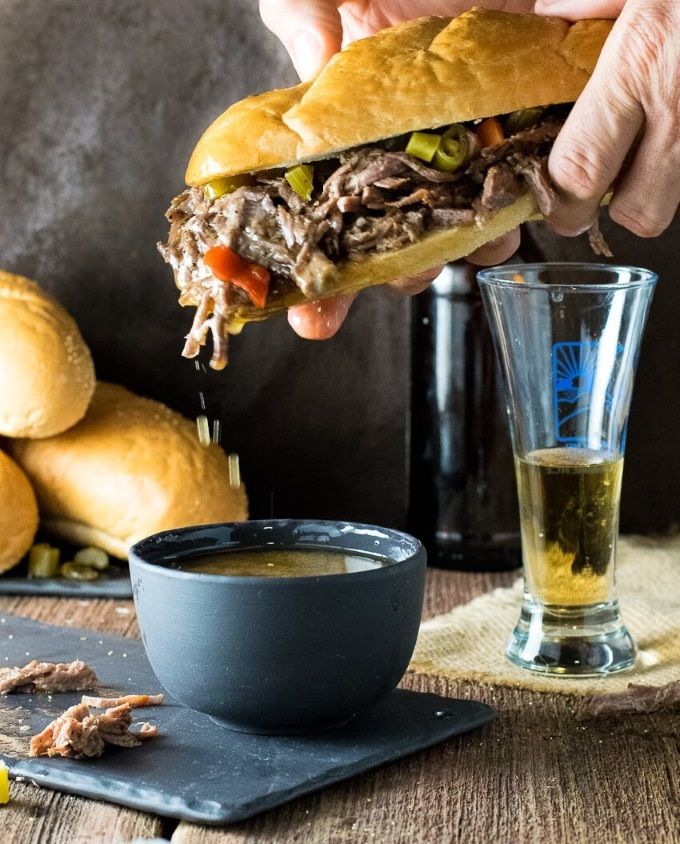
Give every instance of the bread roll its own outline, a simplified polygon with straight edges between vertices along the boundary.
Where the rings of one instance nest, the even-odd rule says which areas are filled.
[[[48,437],[68,429],[84,416],[95,387],[95,375],[91,355],[74,321],[58,302],[35,283],[23,277],[0,271],[0,436],[37,438]]]
[[[233,105],[206,130],[191,156],[186,173],[187,184],[200,184],[218,178],[332,156],[342,150],[414,131],[501,114],[531,106],[573,102],[585,86],[612,25],[611,21],[587,20],[572,24],[557,18],[474,9],[455,18],[431,17],[405,22],[353,43],[334,57],[313,82],[248,98]]]
[[[38,509],[35,494],[28,479],[22,470],[4,453],[0,451],[0,575],[18,563],[30,548],[34,540],[38,524]]]
[[[129,547],[141,538],[159,531],[196,524],[247,519],[247,500],[244,486],[230,487],[227,456],[218,445],[202,446],[198,440],[195,424],[158,402],[137,396],[120,386],[99,382],[87,414],[81,422],[63,434],[42,440],[15,440],[10,443],[11,452],[34,484],[38,498],[43,525],[49,530],[73,543],[99,546],[116,556],[125,559]]]

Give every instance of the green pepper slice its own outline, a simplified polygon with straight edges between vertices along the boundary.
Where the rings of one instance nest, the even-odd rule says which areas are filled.
[[[66,579],[85,581],[91,581],[96,579],[100,576],[95,569],[88,565],[84,565],[73,561],[69,561],[60,566],[60,575]]]
[[[102,549],[97,547],[87,546],[76,552],[73,559],[73,562],[90,567],[99,571],[105,570],[109,565],[109,555]]]
[[[440,143],[441,137],[437,134],[433,134],[421,132],[413,132],[410,137],[404,152],[428,163],[432,162]]]
[[[467,131],[461,124],[454,124],[442,135],[439,146],[434,155],[433,163],[436,168],[445,172],[453,172],[462,166],[468,159],[470,151],[470,143]]]
[[[233,177],[225,177],[216,179],[206,183],[203,187],[203,191],[206,199],[213,200],[217,199],[224,195],[231,193],[248,182],[250,177],[244,176],[235,176]]]
[[[314,169],[312,165],[302,164],[290,169],[284,174],[286,181],[299,197],[306,201],[310,201],[313,188]]]
[[[59,569],[59,565],[60,551],[46,543],[36,543],[30,550],[28,564],[28,574],[29,578],[49,578],[57,576]]]
[[[506,135],[511,135],[535,125],[541,118],[545,110],[543,107],[533,107],[512,112],[506,118],[504,126]]]

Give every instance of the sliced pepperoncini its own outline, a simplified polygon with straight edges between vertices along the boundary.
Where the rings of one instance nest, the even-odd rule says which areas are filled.
[[[310,201],[313,188],[314,169],[312,165],[302,164],[288,169],[284,175],[287,182],[297,195],[305,201]]]
[[[30,550],[28,564],[28,576],[31,578],[47,578],[56,577],[59,572],[60,551],[46,543],[36,543]]]
[[[433,163],[436,168],[445,172],[452,172],[458,169],[468,160],[470,152],[470,142],[467,130],[460,124],[453,124],[441,137],[439,145],[434,155]]]
[[[203,185],[203,191],[206,199],[213,200],[217,199],[236,190],[238,188],[248,183],[250,177],[244,176],[235,176],[233,177],[224,177],[213,180]]]
[[[535,125],[541,118],[545,110],[543,107],[533,107],[512,112],[505,118],[504,125],[506,135],[511,135]]]
[[[410,137],[404,152],[428,163],[432,162],[440,143],[441,138],[439,134],[435,134],[420,132],[413,132]]]
[[[99,576],[98,572],[90,566],[77,563],[73,561],[69,561],[60,565],[60,573],[62,577],[72,580],[87,581],[96,580]]]

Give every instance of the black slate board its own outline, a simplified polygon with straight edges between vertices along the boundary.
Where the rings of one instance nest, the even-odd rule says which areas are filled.
[[[23,776],[50,788],[105,800],[165,816],[209,824],[222,824],[241,820],[305,794],[402,757],[489,722],[495,715],[491,708],[483,704],[396,689],[386,700],[342,729],[312,736],[282,737],[255,736],[228,731],[201,714],[166,699],[164,706],[139,710],[137,720],[157,724],[162,735],[135,749],[114,749],[98,760],[27,759],[29,737],[80,698],[80,694],[0,696],[0,757],[5,759],[13,776]],[[129,693],[157,693],[160,689],[140,642],[91,630],[55,627],[7,614],[0,617],[0,666],[23,664],[32,658],[55,662],[81,658],[92,666],[106,689]],[[30,731],[20,729],[30,723]]]
[[[95,581],[76,581],[63,578],[29,578],[24,570],[13,570],[0,576],[0,594],[9,595],[28,595],[62,597],[85,597],[127,599],[132,598],[132,587],[127,566],[110,565],[108,569],[100,574]]]
[[[100,573],[98,579],[91,581],[74,581],[62,577],[52,578],[28,578],[27,555],[18,565],[0,576],[0,595],[26,595],[87,598],[85,597],[127,599],[132,598],[132,587],[127,563],[112,558],[109,567]],[[40,531],[35,542],[46,542],[60,549],[62,562],[72,559],[81,546],[72,544],[60,539],[56,540],[46,532]]]

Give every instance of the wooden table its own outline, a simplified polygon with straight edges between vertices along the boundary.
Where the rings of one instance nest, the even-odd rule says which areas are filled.
[[[218,829],[179,823],[134,810],[38,788],[27,783],[13,783],[11,804],[0,808],[0,843],[5,844],[89,844],[158,837],[180,844],[206,844],[356,842],[373,844],[449,842],[560,842],[596,844],[680,842],[680,714],[660,714],[581,724],[573,719],[574,699],[506,688],[447,681],[436,677],[409,674],[402,683],[408,688],[485,701],[496,707],[499,716],[492,725],[414,756],[304,798],[244,823]],[[136,637],[138,633],[132,601],[0,597],[0,612],[12,612],[53,624],[69,624]],[[489,589],[512,581],[513,574],[477,575],[430,570],[424,615],[437,615]]]

